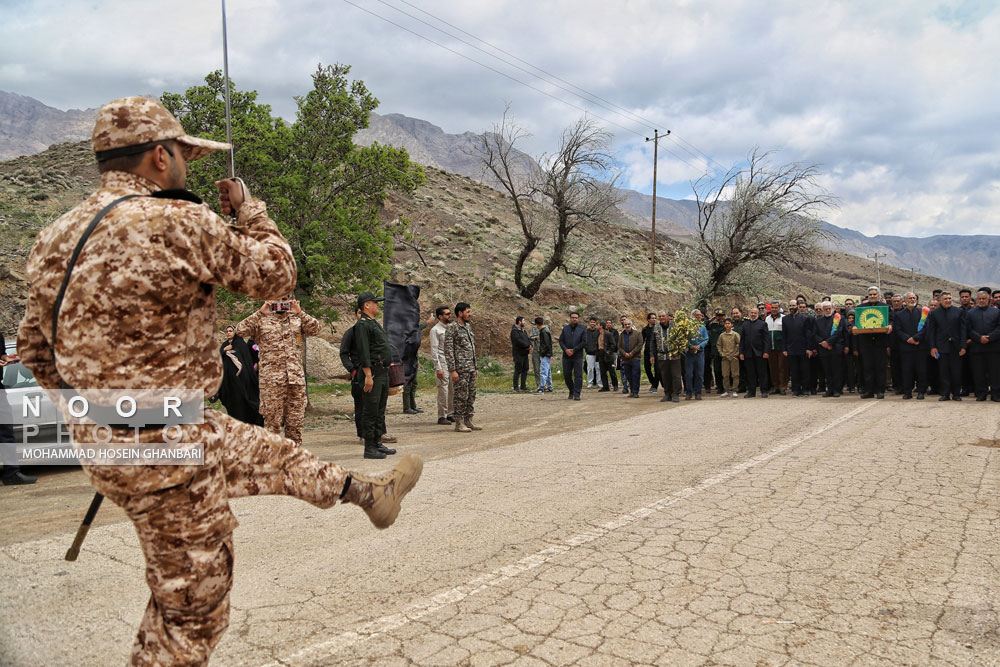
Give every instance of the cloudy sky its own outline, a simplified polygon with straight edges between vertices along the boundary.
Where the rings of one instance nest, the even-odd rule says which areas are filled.
[[[654,128],[673,131],[661,144],[657,194],[681,199],[691,194],[690,180],[738,163],[754,146],[777,150],[777,160],[820,164],[824,186],[840,199],[840,208],[825,216],[830,222],[872,234],[1000,233],[1000,58],[1000,4],[988,0],[772,1],[604,0],[228,0],[230,74],[238,87],[256,89],[279,116],[294,117],[294,95],[305,92],[317,63],[346,63],[381,101],[380,113],[396,112],[428,120],[448,132],[481,131],[498,119],[508,101],[518,121],[534,135],[525,148],[534,155],[553,149],[561,130],[587,111],[613,132],[626,186],[651,192],[652,145],[642,141]],[[0,89],[27,95],[58,108],[89,108],[121,95],[182,91],[222,65],[220,3],[209,0],[140,1],[136,0],[0,0]],[[490,51],[470,33],[508,53],[492,52],[522,68],[541,74],[515,57],[558,77],[536,78],[430,27],[436,26]],[[417,36],[422,35],[538,89],[527,87]],[[603,100],[598,105],[572,94],[576,86]]]

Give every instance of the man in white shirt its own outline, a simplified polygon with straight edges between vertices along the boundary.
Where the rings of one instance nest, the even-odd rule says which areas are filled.
[[[435,315],[438,321],[431,329],[430,334],[431,356],[436,375],[438,418],[438,425],[450,425],[454,423],[453,412],[454,388],[448,370],[448,366],[444,354],[444,343],[447,327],[452,317],[451,309],[446,306],[440,306],[435,310]]]

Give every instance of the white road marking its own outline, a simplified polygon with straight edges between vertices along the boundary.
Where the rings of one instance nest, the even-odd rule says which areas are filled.
[[[873,400],[813,430],[795,437],[764,453],[737,464],[695,485],[675,492],[650,504],[619,516],[600,526],[570,537],[559,543],[525,557],[514,563],[485,574],[456,587],[410,605],[398,613],[381,617],[329,639],[303,648],[277,662],[268,663],[263,667],[275,667],[299,664],[316,657],[333,655],[348,647],[383,635],[427,616],[449,605],[460,602],[485,590],[496,587],[525,572],[538,568],[560,555],[604,537],[610,533],[724,482],[785,452],[851,419],[876,404]]]

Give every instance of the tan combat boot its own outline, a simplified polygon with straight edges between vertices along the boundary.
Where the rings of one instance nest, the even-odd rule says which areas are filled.
[[[467,428],[472,431],[481,431],[483,427],[476,426],[472,421],[470,417],[464,417],[464,423]]]
[[[465,433],[470,432],[473,430],[466,425],[461,418],[456,417],[455,422],[455,431]]]
[[[423,463],[421,458],[414,455],[406,455],[393,470],[373,475],[368,475],[361,473],[350,473],[351,481],[350,486],[345,490],[342,500],[357,505],[363,509],[374,526],[379,529],[387,528],[393,524],[401,508],[401,501],[414,486],[421,475]]]

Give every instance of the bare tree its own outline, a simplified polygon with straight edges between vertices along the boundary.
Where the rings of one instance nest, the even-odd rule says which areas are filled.
[[[573,232],[584,222],[607,223],[612,216],[619,201],[614,185],[618,177],[609,148],[611,135],[590,120],[582,119],[563,133],[558,152],[533,161],[516,148],[516,144],[529,136],[510,116],[508,106],[500,123],[477,138],[477,149],[484,168],[512,198],[514,210],[521,227],[523,242],[514,267],[514,282],[521,296],[532,300],[546,279],[558,268],[579,275],[594,275],[594,268],[569,261],[568,243]],[[547,235],[551,235],[551,250],[546,243],[547,256],[533,276],[525,275],[527,259],[542,243]],[[542,204],[546,214],[539,213],[535,204]]]
[[[789,266],[801,267],[802,263],[829,234],[814,216],[822,209],[836,205],[836,199],[820,187],[818,166],[794,162],[784,165],[771,164],[772,153],[755,148],[747,157],[747,167],[732,169],[720,179],[700,179],[693,184],[699,215],[695,251],[699,260],[707,265],[707,275],[703,289],[708,297],[737,291],[755,280],[751,277],[765,267],[778,271]]]

